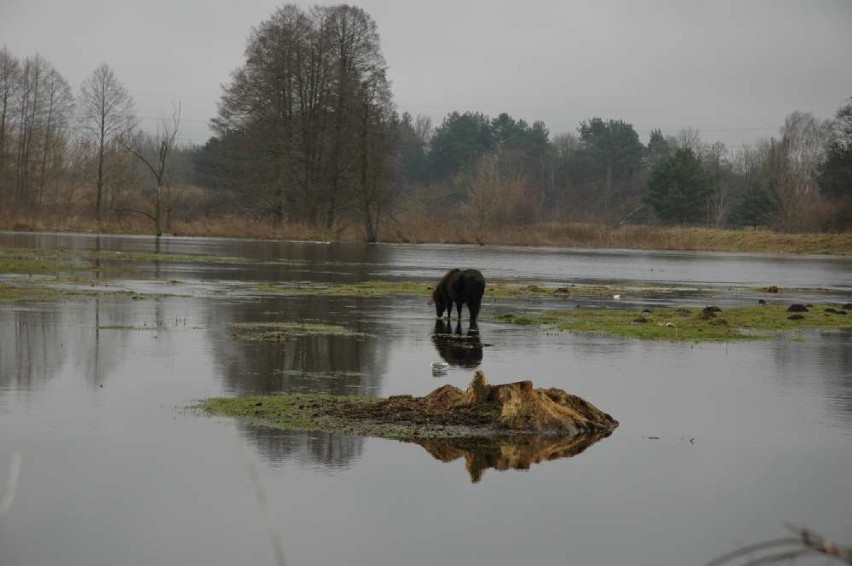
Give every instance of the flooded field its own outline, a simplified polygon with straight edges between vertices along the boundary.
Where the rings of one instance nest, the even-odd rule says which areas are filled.
[[[767,302],[852,302],[852,257],[533,249],[467,246],[393,245],[374,246],[234,240],[0,233],[0,249],[42,250],[53,262],[59,250],[78,250],[62,274],[0,272],[0,284],[47,286],[58,295],[0,301],[0,496],[5,501],[16,459],[21,461],[12,503],[0,518],[0,564],[110,565],[115,564],[276,564],[275,540],[289,565],[506,564],[701,564],[742,545],[785,535],[784,522],[809,527],[841,543],[852,544],[852,493],[847,482],[852,464],[852,329],[814,330],[750,342],[712,343],[649,341],[553,331],[499,322],[500,313],[583,307],[738,306]],[[506,450],[476,460],[467,446],[429,445],[327,433],[280,431],[201,414],[190,407],[202,398],[288,391],[385,396],[400,394],[423,395],[446,383],[464,388],[477,367],[494,383],[531,379],[539,387],[557,387],[585,398],[621,422],[613,434],[586,447],[551,446],[554,457],[528,460],[523,471],[507,465]],[[470,332],[465,315],[461,325],[436,323],[426,290],[451,266],[479,268],[490,282],[518,283],[566,292],[484,298],[478,332]],[[397,295],[317,294],[306,290],[376,281],[408,283],[412,292]],[[576,293],[573,286],[589,286],[614,292]],[[446,374],[432,375],[433,362],[447,362]]]

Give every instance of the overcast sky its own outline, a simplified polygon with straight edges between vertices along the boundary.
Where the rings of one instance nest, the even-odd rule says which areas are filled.
[[[437,126],[448,112],[474,110],[493,116],[505,111],[516,119],[543,120],[552,134],[575,132],[581,121],[596,116],[632,122],[644,144],[653,127],[673,135],[688,126],[699,130],[704,141],[722,141],[734,150],[743,144],[775,135],[789,113],[799,109],[827,119],[852,96],[852,0],[511,0],[363,0],[356,3],[376,20],[398,110],[430,116]],[[79,92],[80,82],[105,61],[133,94],[143,128],[153,131],[160,119],[170,116],[173,101],[182,103],[182,140],[202,144],[210,135],[207,125],[231,72],[243,63],[243,53],[250,31],[285,3],[269,0],[0,0],[0,42],[19,60],[40,53]],[[296,2],[304,7],[335,2]]]

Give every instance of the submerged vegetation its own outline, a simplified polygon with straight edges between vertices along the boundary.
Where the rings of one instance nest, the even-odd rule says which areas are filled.
[[[608,334],[630,338],[677,341],[727,341],[765,338],[775,333],[820,328],[838,328],[852,326],[849,304],[819,304],[796,313],[787,312],[788,303],[730,307],[712,313],[703,307],[646,309],[641,312],[627,308],[579,308],[581,303],[608,304],[613,297],[690,299],[694,303],[709,299],[709,290],[686,286],[598,285],[569,284],[558,286],[498,281],[487,283],[486,301],[517,300],[551,301],[543,304],[562,305],[550,308],[500,314],[489,320],[520,325],[537,325],[549,330]],[[136,300],[147,296],[137,292],[103,287],[87,274],[106,269],[130,269],[157,261],[214,264],[249,264],[251,259],[219,256],[75,250],[36,250],[0,248],[0,272],[8,280],[0,282],[0,301],[60,300],[72,297],[123,296]],[[434,283],[410,280],[375,280],[356,283],[260,283],[254,288],[261,294],[308,297],[369,297],[408,296],[429,300]],[[232,337],[244,341],[283,341],[305,335],[366,336],[362,333],[338,325],[309,321],[235,322]],[[765,289],[743,289],[775,294],[779,289],[773,287]],[[255,261],[266,265],[268,260]]]
[[[69,270],[89,270],[102,268],[101,262],[106,262],[106,265],[160,262],[200,264],[217,264],[224,265],[253,263],[251,259],[238,257],[195,254],[182,254],[81,249],[58,248],[53,249],[9,248],[0,248],[0,270],[5,272],[36,273]]]
[[[717,308],[713,307],[695,308],[659,308],[640,311],[621,308],[606,308],[566,311],[548,311],[522,314],[508,313],[497,316],[496,320],[521,325],[540,325],[552,330],[575,332],[608,334],[622,337],[649,340],[688,341],[731,341],[767,338],[778,333],[820,328],[839,328],[852,326],[852,318],[842,305],[815,305],[807,307],[805,311],[790,312],[787,305],[764,304],[759,306]]]
[[[57,301],[74,298],[87,298],[104,296],[119,297],[124,297],[134,300],[141,300],[151,296],[133,291],[116,289],[106,290],[98,290],[86,288],[70,288],[53,286],[42,281],[29,281],[12,284],[0,281],[0,302],[13,302]]]
[[[283,341],[302,336],[318,335],[333,336],[346,336],[359,337],[366,336],[366,334],[348,329],[344,326],[317,322],[305,321],[301,322],[270,322],[232,323],[234,330],[232,337],[237,340],[250,341]]]
[[[574,284],[559,286],[548,286],[536,284],[520,284],[497,281],[488,281],[486,289],[486,299],[583,298],[607,298],[615,294],[624,293],[636,297],[654,297],[673,294],[682,297],[698,297],[708,295],[707,291],[693,287],[663,286],[594,285]],[[420,281],[402,280],[389,281],[374,280],[357,283],[345,284],[324,283],[276,283],[262,282],[257,287],[258,291],[265,294],[312,297],[375,297],[398,296],[420,296],[426,299],[430,298],[435,284]]]

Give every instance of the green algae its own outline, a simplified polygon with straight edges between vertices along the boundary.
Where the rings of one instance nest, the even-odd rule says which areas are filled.
[[[359,283],[343,284],[297,283],[260,283],[257,288],[260,292],[274,295],[314,297],[321,296],[341,297],[345,296],[362,297],[407,296],[427,296],[431,295],[433,287],[422,282],[410,281],[384,281],[374,280]]]
[[[101,250],[49,249],[0,248],[0,272],[21,274],[116,269],[109,264],[120,264],[126,268],[126,264],[163,262],[176,263],[234,265],[240,265],[258,262],[247,258],[193,254],[179,254]],[[282,263],[276,261],[264,263]],[[285,263],[299,263],[289,261]]]
[[[54,286],[29,281],[25,283],[8,283],[0,281],[0,302],[25,302],[58,301],[73,299],[85,299],[101,297],[113,297],[128,298],[134,300],[142,300],[156,296],[125,290],[102,290],[87,288],[73,288]],[[159,294],[155,297],[169,296]]]
[[[307,321],[301,322],[260,322],[232,323],[234,330],[232,337],[237,340],[250,341],[285,341],[296,337],[318,335],[330,336],[361,337],[366,336],[366,333],[357,332],[340,325]]]
[[[660,308],[642,311],[619,308],[603,308],[566,311],[555,310],[531,313],[508,313],[497,316],[493,320],[520,325],[538,325],[550,330],[586,333],[598,333],[633,339],[697,342],[720,342],[765,339],[779,334],[810,329],[826,329],[852,327],[852,316],[846,314],[836,305],[814,305],[799,318],[792,319],[786,305],[765,305],[742,307],[729,307],[709,315],[704,314],[702,307],[684,308]]]
[[[709,295],[709,291],[687,287],[669,286],[665,287],[588,285],[573,284],[566,286],[545,286],[534,284],[518,284],[498,281],[486,283],[485,298],[502,299],[547,298],[565,299],[570,298],[608,298],[615,294],[627,296],[650,298],[662,296],[698,297]],[[257,285],[257,290],[265,294],[312,297],[321,296],[344,297],[348,296],[356,297],[417,296],[429,299],[434,288],[434,284],[419,281],[405,280],[373,280],[357,283],[341,284],[308,282],[292,283],[274,283],[264,282]]]
[[[294,393],[289,394],[227,398],[213,398],[202,401],[197,407],[209,415],[235,417],[247,423],[286,430],[313,431],[401,439],[432,437],[438,438],[447,436],[443,431],[410,424],[391,424],[357,420],[347,416],[347,412],[360,406],[378,403],[383,399],[354,396],[339,396],[315,393]]]

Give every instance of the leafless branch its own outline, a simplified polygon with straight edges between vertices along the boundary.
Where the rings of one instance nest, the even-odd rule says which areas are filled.
[[[735,560],[753,557],[743,564],[747,566],[774,563],[797,558],[810,554],[818,554],[826,556],[847,564],[852,565],[852,548],[840,547],[829,540],[809,530],[785,523],[786,528],[796,536],[775,539],[745,546],[728,553],[709,562],[706,566],[721,566],[725,564],[733,564]],[[762,556],[754,555],[769,550],[776,551]],[[796,548],[781,549],[792,546]]]

